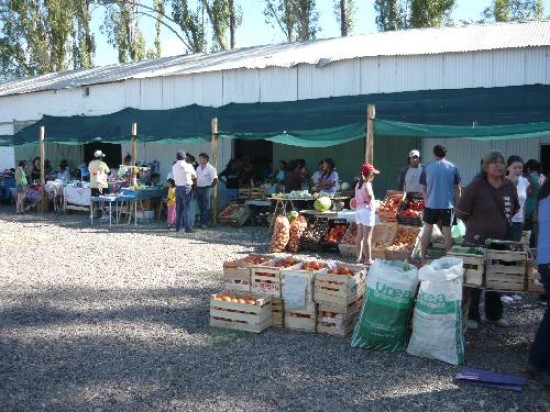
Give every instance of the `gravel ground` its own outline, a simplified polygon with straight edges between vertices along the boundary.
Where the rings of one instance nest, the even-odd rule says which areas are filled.
[[[135,226],[120,225],[109,232],[104,226],[90,228],[85,215],[15,215],[5,206],[0,208],[0,411],[289,411],[317,410],[322,411],[550,411],[550,394],[531,381],[522,393],[518,393],[453,383],[453,376],[462,368],[401,353],[394,354],[350,348],[350,339],[273,329],[257,335],[208,328],[210,294],[220,289],[222,262],[253,251],[265,252],[269,235],[266,228],[248,227],[237,229],[222,227],[185,236],[167,232],[160,223]],[[478,332],[467,334],[466,365],[517,375],[523,370],[530,342],[544,309],[533,296],[527,296],[522,302],[506,305],[506,314],[512,325],[507,331],[484,325]]]

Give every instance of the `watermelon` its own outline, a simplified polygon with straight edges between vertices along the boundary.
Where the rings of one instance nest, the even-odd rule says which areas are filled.
[[[325,211],[330,210],[332,203],[331,199],[327,197],[320,197],[314,202],[314,206],[315,210],[322,212]]]

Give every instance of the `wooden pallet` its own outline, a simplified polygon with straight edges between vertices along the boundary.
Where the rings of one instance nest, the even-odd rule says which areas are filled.
[[[332,274],[323,272],[316,275],[314,282],[314,292],[315,302],[333,304],[346,306],[351,303],[355,302],[363,296],[365,292],[365,285],[366,271],[363,266],[357,265],[337,264],[338,268],[343,267],[348,268],[353,271],[353,275],[344,275]]]
[[[515,251],[509,250],[501,250],[487,249],[486,263],[485,284],[487,289],[508,291],[523,291],[527,289],[527,252],[522,250]]]
[[[210,306],[210,326],[250,332],[259,333],[268,328],[272,325],[272,301],[271,297],[267,297],[259,298],[244,294],[224,293],[223,296],[228,296],[233,300],[230,302],[218,300],[219,295],[211,295]],[[234,302],[234,299],[252,299],[256,302],[254,304]]]
[[[352,332],[361,311],[363,300],[362,298],[345,306],[322,303],[318,304],[317,328],[317,332],[343,337],[348,335]]]
[[[308,332],[316,332],[316,324],[317,306],[314,302],[309,302],[304,310],[295,310],[289,311],[285,309],[284,314],[284,327],[288,329],[303,331]]]
[[[447,255],[459,258],[463,260],[463,286],[471,286],[478,287],[483,285],[483,277],[485,269],[486,250],[482,248],[475,248],[481,254],[469,253],[470,248],[466,247],[455,246]]]

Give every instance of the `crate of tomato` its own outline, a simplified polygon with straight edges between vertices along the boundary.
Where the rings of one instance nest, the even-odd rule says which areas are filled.
[[[396,222],[396,215],[402,202],[403,202],[405,195],[403,191],[388,190],[386,194],[377,211],[377,213],[381,222]]]
[[[408,193],[404,201],[401,205],[397,214],[397,222],[402,225],[413,226],[423,226],[422,216],[425,206],[425,204],[421,194],[415,193]]]
[[[348,229],[348,222],[344,219],[335,219],[329,221],[329,228],[328,232],[324,235],[321,241],[321,245],[323,250],[329,251],[333,251],[338,252],[338,246],[341,242]]]

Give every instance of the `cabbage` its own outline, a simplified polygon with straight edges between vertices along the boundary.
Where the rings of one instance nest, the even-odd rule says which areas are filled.
[[[332,202],[330,198],[326,197],[319,197],[314,203],[314,209],[321,212],[329,210],[331,208]]]

